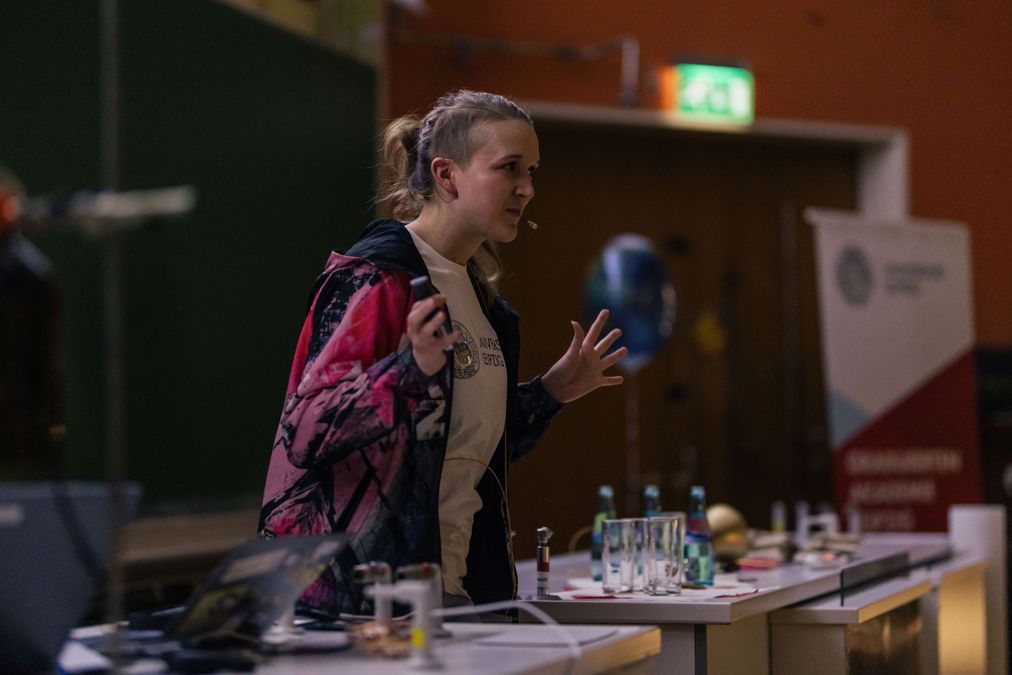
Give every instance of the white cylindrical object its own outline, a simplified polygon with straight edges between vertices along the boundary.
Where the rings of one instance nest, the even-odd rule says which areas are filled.
[[[771,508],[771,532],[785,532],[787,529],[787,513],[785,503],[781,500],[777,500],[772,503]]]
[[[384,626],[389,625],[392,617],[392,599],[388,597],[377,597],[375,600],[375,610],[374,619],[376,623]]]
[[[439,669],[443,666],[434,654],[433,646],[435,617],[431,615],[434,608],[432,586],[428,580],[401,580],[392,585],[378,584],[364,588],[364,594],[377,600],[395,598],[409,603],[413,610],[413,622],[411,632],[411,655],[409,663],[411,668],[428,670]]]
[[[444,584],[441,566],[435,563],[430,564],[435,568],[432,581],[431,609],[439,609],[443,607]],[[430,618],[432,629],[436,632],[443,632],[443,624],[442,617],[431,616]]]
[[[429,583],[422,581],[400,581],[395,587],[403,598],[411,599],[413,605],[414,613],[411,634],[411,656],[409,664],[412,668],[429,670],[440,668],[441,664],[435,657],[433,650],[434,628],[434,618],[431,613],[434,608],[432,587]]]
[[[848,533],[860,537],[862,532],[860,511],[856,504],[852,503],[848,503],[846,507],[847,527]]]
[[[991,504],[972,505],[954,505],[949,507],[948,522],[949,539],[954,549],[971,553],[985,558],[988,563],[986,575],[987,618],[987,675],[1008,675],[1007,577],[1006,511],[1004,506]]]
[[[808,543],[810,523],[809,522],[809,506],[806,500],[800,500],[795,505],[795,542],[798,548],[805,548]]]

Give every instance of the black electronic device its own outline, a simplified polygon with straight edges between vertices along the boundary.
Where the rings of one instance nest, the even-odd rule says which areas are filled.
[[[414,294],[416,301],[419,301],[434,295],[436,292],[428,276],[420,276],[410,280],[410,285]],[[444,322],[437,331],[437,336],[442,337],[449,334],[453,331],[453,327],[450,321],[448,313],[444,313],[445,318]],[[432,318],[439,309],[438,309],[426,317],[426,321]]]
[[[270,539],[253,539],[241,545],[226,557],[193,593],[184,610],[168,622],[164,637],[193,645],[219,644],[233,642],[256,642],[286,611],[291,610],[302,592],[330,565],[346,544],[347,538],[342,534],[311,536],[289,536]]]
[[[181,673],[212,673],[224,670],[235,672],[253,672],[264,659],[252,651],[236,650],[213,650],[183,649],[166,655],[165,660],[172,672]]]
[[[252,539],[235,548],[200,584],[184,606],[131,614],[125,642],[128,648],[118,647],[127,659],[142,657],[164,659],[172,672],[250,671],[260,662],[248,650],[269,652],[277,647],[260,641],[264,634],[289,611],[293,609],[299,596],[340,554],[347,542],[345,534],[289,536],[268,539]],[[107,637],[88,645],[107,655],[117,648]],[[332,622],[334,617],[320,613]]]
[[[83,616],[93,595],[103,584],[111,562],[112,545],[116,529],[132,516],[140,500],[141,490],[137,484],[54,482],[50,483],[0,483],[0,644],[0,673],[51,672],[67,635]]]

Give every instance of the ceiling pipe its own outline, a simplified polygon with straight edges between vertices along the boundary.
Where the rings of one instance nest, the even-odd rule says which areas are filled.
[[[639,104],[640,50],[638,41],[634,36],[624,35],[592,45],[559,44],[555,45],[476,36],[420,33],[394,28],[390,33],[392,39],[407,44],[446,46],[453,48],[465,56],[474,51],[482,51],[497,54],[515,54],[529,56],[539,56],[564,60],[598,61],[615,52],[619,52],[621,60],[619,102],[626,107],[635,107]]]

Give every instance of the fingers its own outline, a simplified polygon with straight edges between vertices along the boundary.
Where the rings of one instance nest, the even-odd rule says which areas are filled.
[[[571,325],[574,333],[572,341],[568,350],[579,349],[585,338],[585,334],[581,325],[575,321],[571,321]]]
[[[416,356],[416,361],[420,359],[427,364],[442,364],[442,357],[440,352],[452,350],[454,344],[460,337],[458,331],[454,330],[446,334],[440,332],[447,318],[444,307],[446,299],[444,295],[438,294],[416,302],[409,312],[407,320],[407,332]]]
[[[607,369],[625,357],[628,353],[628,349],[626,347],[622,347],[612,352],[601,359],[601,367],[602,371]]]
[[[594,350],[599,356],[605,354],[618,338],[622,335],[622,331],[618,327],[609,332],[606,336],[595,345]]]
[[[437,334],[439,328],[443,325],[446,320],[446,313],[441,309],[435,311],[429,316],[422,320],[424,321],[420,327],[419,332],[423,334]]]
[[[409,312],[407,321],[409,329],[421,330],[428,317],[432,312],[445,305],[446,299],[444,295],[440,294],[436,294],[415,303]]]
[[[587,332],[584,340],[585,344],[592,344],[596,341],[608,318],[610,310],[602,309],[593,322]]]
[[[443,307],[446,301],[446,297],[440,293],[415,303],[409,312],[407,320],[407,331],[410,336],[420,333],[433,333],[446,319],[446,313]],[[430,326],[435,321],[435,327],[430,330]]]
[[[454,350],[454,346],[460,339],[460,333],[456,329],[438,339],[439,343],[442,350],[446,352],[450,352]]]
[[[439,310],[422,325],[419,334],[422,336],[433,336],[433,338],[440,346],[444,350],[452,347],[459,337],[459,332],[454,330],[446,334],[440,332],[443,327],[446,320],[446,314],[444,310]]]
[[[610,376],[602,378],[600,386],[614,386],[622,384],[624,380],[623,376],[618,375],[616,376]]]

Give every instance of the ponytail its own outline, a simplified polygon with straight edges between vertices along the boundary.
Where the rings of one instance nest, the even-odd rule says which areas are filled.
[[[395,217],[407,220],[414,219],[420,213],[425,197],[411,188],[412,178],[418,164],[417,147],[421,123],[417,116],[406,116],[395,120],[386,127],[382,140],[382,169],[384,173],[378,201],[391,203]]]

